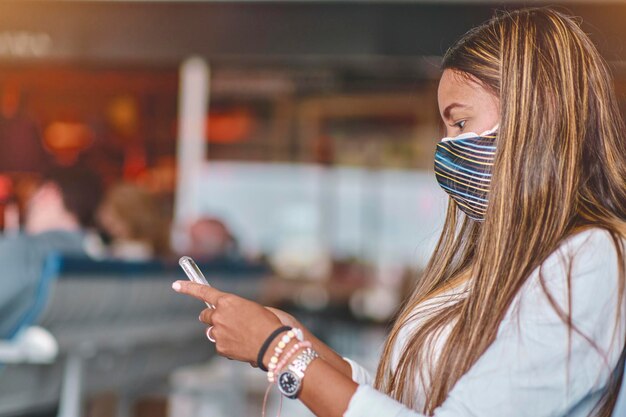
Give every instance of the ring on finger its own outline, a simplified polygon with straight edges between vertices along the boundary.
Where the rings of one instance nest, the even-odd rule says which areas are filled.
[[[206,333],[207,337],[211,342],[215,343],[216,341],[211,335],[211,330],[212,330],[214,326],[210,326],[207,330]]]

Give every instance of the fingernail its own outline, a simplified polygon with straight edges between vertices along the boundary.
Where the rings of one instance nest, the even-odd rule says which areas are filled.
[[[172,288],[176,291],[180,291],[181,287],[181,284],[177,281],[172,284]]]
[[[202,315],[201,314],[198,316],[198,320],[202,321]]]

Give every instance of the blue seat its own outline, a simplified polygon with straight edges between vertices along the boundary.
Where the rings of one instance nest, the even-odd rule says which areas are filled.
[[[59,274],[61,259],[59,255],[55,253],[50,253],[44,261],[42,271],[41,278],[32,294],[24,294],[25,297],[29,297],[27,308],[21,316],[7,326],[7,330],[0,334],[0,340],[12,340],[24,329],[34,324],[38,320],[46,305],[49,295],[51,285],[54,280]]]
[[[64,277],[79,275],[84,279],[89,277],[98,278],[101,274],[115,275],[121,279],[126,278],[140,279],[153,277],[164,273],[177,274],[184,277],[178,263],[157,260],[136,262],[132,262],[116,260],[95,260],[81,256],[62,256],[60,263],[60,274]],[[224,257],[206,261],[199,261],[198,265],[206,274],[223,274],[228,276],[255,277],[270,273],[270,269],[266,264],[254,263],[241,259],[233,259]]]

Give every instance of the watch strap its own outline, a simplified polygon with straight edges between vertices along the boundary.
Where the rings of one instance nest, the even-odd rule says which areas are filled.
[[[318,353],[316,351],[309,347],[299,354],[291,363],[288,368],[301,379],[303,378],[306,370],[312,361],[319,357]]]

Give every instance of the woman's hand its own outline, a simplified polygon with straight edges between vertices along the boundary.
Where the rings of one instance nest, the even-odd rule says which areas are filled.
[[[259,349],[267,337],[276,329],[282,325],[281,321],[276,313],[256,303],[233,294],[223,292],[211,287],[187,281],[175,281],[172,286],[175,291],[192,296],[213,305],[215,309],[207,308],[201,312],[199,319],[210,326],[207,330],[207,336],[214,339],[218,354],[225,357],[249,363],[255,367]],[[281,312],[284,319],[288,319],[289,314]]]
[[[201,312],[199,319],[208,325],[207,336],[215,339],[216,349],[219,355],[249,363],[254,367],[258,366],[256,362],[258,353],[262,344],[273,331],[282,325],[299,328],[303,331],[305,339],[311,342],[315,350],[330,364],[346,376],[351,377],[352,372],[349,364],[338,354],[302,326],[300,322],[291,315],[281,310],[270,307],[264,307],[256,303],[229,293],[222,292],[214,288],[187,281],[177,281],[171,286],[179,293],[190,295],[215,306],[215,309],[207,308]],[[266,354],[264,360],[268,359],[272,350],[271,347]]]

